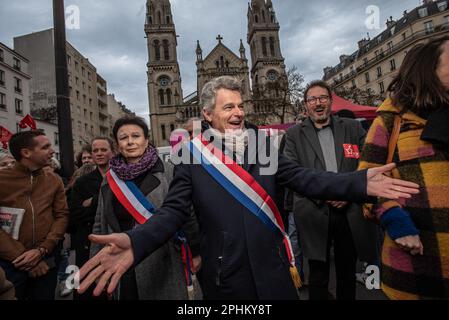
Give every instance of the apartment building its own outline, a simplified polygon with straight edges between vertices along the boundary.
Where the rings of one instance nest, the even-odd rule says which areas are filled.
[[[387,88],[395,76],[407,53],[416,44],[449,34],[449,0],[425,0],[422,5],[409,12],[405,11],[400,19],[394,21],[392,17],[387,21],[385,30],[372,39],[363,39],[358,42],[358,50],[349,55],[341,55],[339,64],[333,67],[325,67],[323,79],[335,89],[344,88],[358,88],[364,90],[371,90],[371,92],[385,96]]]

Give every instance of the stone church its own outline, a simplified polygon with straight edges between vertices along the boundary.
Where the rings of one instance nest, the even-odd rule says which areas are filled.
[[[252,0],[248,5],[248,25],[247,42],[250,48],[251,62],[250,66],[246,54],[242,39],[238,55],[224,45],[223,39],[219,34],[217,38],[217,45],[208,55],[204,55],[199,42],[196,49],[197,83],[197,91],[186,96],[183,95],[180,71],[177,56],[177,34],[169,0],[147,0],[147,10],[145,28],[148,51],[147,75],[151,130],[151,140],[158,147],[169,145],[170,133],[192,117],[201,117],[201,111],[199,97],[203,86],[212,78],[223,75],[232,75],[240,78],[243,84],[246,113],[253,116],[262,111],[253,102],[253,88],[267,82],[275,82],[286,72],[283,58],[280,47],[279,26],[271,0]]]

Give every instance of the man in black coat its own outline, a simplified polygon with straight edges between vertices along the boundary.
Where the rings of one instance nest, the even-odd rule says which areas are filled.
[[[353,202],[335,201],[331,198],[327,201],[310,198],[300,194],[295,194],[293,204],[294,217],[304,255],[309,261],[309,299],[327,299],[330,267],[329,263],[330,247],[334,246],[337,284],[337,299],[355,299],[356,288],[355,277],[357,256],[363,261],[375,263],[377,252],[377,226],[363,217],[361,206]],[[284,154],[300,166],[320,170],[336,172],[351,172],[357,170],[359,157],[363,146],[366,133],[357,120],[335,117],[331,115],[332,94],[328,85],[322,81],[314,81],[307,86],[304,97],[309,116],[305,121],[290,128],[286,134]]]
[[[92,241],[106,245],[101,251],[87,262],[80,271],[81,284],[79,291],[83,291],[98,279],[95,295],[100,294],[106,286],[109,293],[114,291],[121,276],[131,265],[136,264],[155,250],[174,234],[188,218],[192,203],[200,221],[202,234],[200,248],[203,272],[203,291],[205,299],[297,299],[297,293],[290,275],[289,264],[281,233],[273,231],[230,194],[227,188],[222,187],[200,164],[183,163],[176,166],[173,181],[163,205],[149,221],[127,233],[114,234],[106,236],[89,236]],[[277,162],[277,171],[268,175],[259,157],[266,145],[250,145],[255,142],[247,138],[252,127],[244,123],[244,106],[241,93],[241,84],[235,78],[224,76],[212,80],[204,86],[201,97],[204,118],[210,128],[208,132],[211,141],[219,137],[224,138],[224,144],[228,150],[235,150],[232,156],[273,198],[279,185],[288,187],[313,198],[329,198],[365,202],[369,200],[368,195],[392,198],[409,197],[411,193],[417,193],[417,185],[385,177],[383,173],[392,169],[394,165],[347,174],[322,173],[300,167],[280,154],[270,158],[270,164]]]
[[[92,149],[92,158],[97,167],[94,171],[78,178],[74,184],[71,193],[69,223],[72,229],[71,236],[71,244],[75,251],[76,255],[75,261],[77,266],[82,266],[89,259],[90,249],[90,243],[88,236],[92,233],[92,229],[96,213],[98,202],[98,198],[101,184],[106,173],[109,168],[109,162],[113,155],[113,142],[109,138],[103,137],[98,137],[93,140],[91,145]],[[74,299],[80,298],[77,294]],[[83,296],[88,298],[86,295]]]

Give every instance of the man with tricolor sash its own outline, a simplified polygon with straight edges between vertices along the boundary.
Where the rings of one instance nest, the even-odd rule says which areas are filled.
[[[81,269],[79,275],[82,281],[79,289],[82,293],[89,285],[98,280],[94,294],[98,296],[104,289],[112,294],[125,271],[148,256],[172,236],[189,217],[192,203],[201,226],[202,288],[205,299],[298,299],[296,288],[301,285],[296,271],[294,257],[275,199],[277,187],[287,187],[308,197],[335,200],[349,200],[362,203],[368,202],[371,196],[381,196],[394,199],[410,197],[418,192],[416,184],[389,178],[382,174],[394,169],[393,165],[353,173],[337,174],[302,168],[275,152],[265,153],[273,150],[269,140],[253,126],[244,121],[245,114],[240,81],[232,77],[224,76],[212,80],[204,86],[201,95],[204,119],[201,130],[195,130],[193,139],[181,147],[177,158],[183,160],[176,166],[173,180],[164,203],[146,223],[128,232],[103,236],[90,236],[92,241],[106,245],[100,252],[89,260]],[[264,162],[264,158],[270,159],[270,163]]]

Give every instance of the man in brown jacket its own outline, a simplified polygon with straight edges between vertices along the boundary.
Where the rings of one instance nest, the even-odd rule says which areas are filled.
[[[17,240],[0,228],[0,266],[5,270],[7,278],[15,285],[17,299],[54,299],[59,251],[58,244],[63,237],[68,223],[68,209],[62,180],[49,170],[45,169],[54,153],[48,138],[41,131],[27,131],[14,134],[9,143],[11,153],[17,161],[14,167],[0,171],[0,207],[19,208],[25,210]]]

